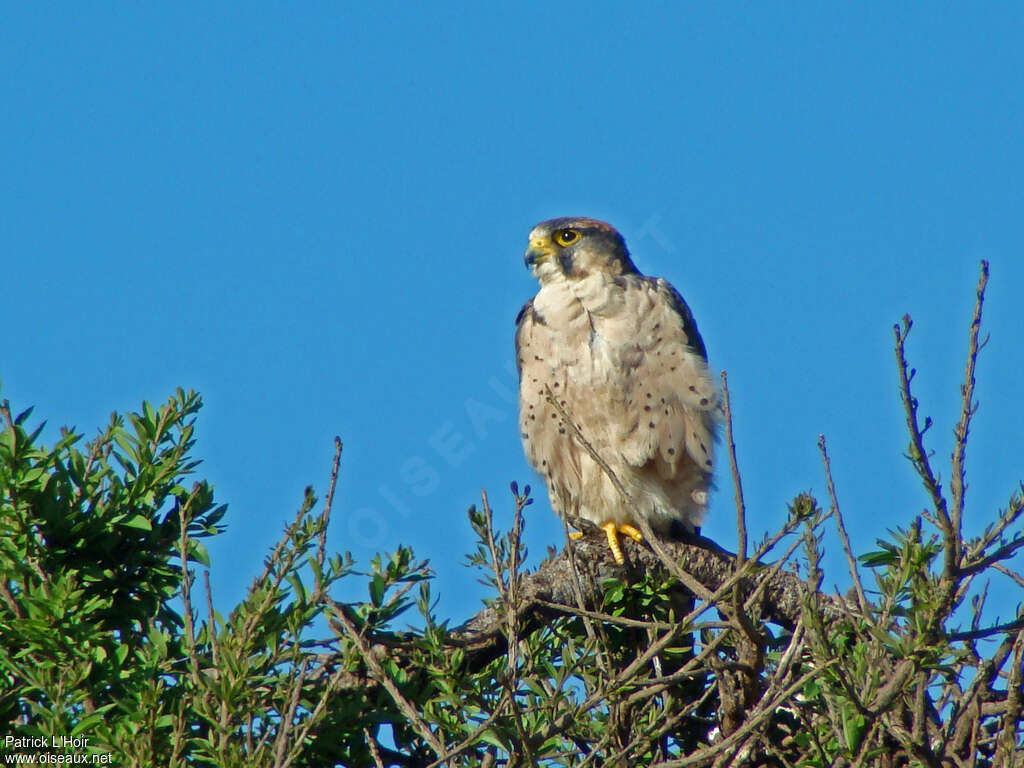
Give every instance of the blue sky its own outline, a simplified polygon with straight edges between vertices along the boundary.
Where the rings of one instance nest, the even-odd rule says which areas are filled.
[[[1023,316],[1024,11],[1012,4],[619,4],[591,2],[559,5],[270,4],[19,4],[6,9],[0,31],[0,210],[4,332],[0,378],[12,405],[93,434],[109,415],[191,386],[205,396],[197,454],[228,511],[228,532],[211,545],[215,599],[225,609],[238,599],[309,484],[325,489],[335,433],[346,445],[330,544],[365,563],[373,553],[408,543],[438,571],[442,615],[458,620],[475,611],[483,589],[460,563],[474,544],[464,513],[485,487],[504,522],[511,479],[539,488],[526,531],[534,561],[562,532],[522,455],[511,401],[513,317],[536,288],[521,259],[530,227],[556,215],[587,215],[608,220],[623,232],[641,271],[670,279],[692,306],[716,370],[728,369],[753,537],[778,527],[791,496],[808,488],[825,498],[816,436],[828,435],[841,502],[859,552],[927,501],[907,462],[892,350],[892,324],[908,311],[916,321],[910,344],[923,410],[937,421],[930,441],[943,463],[949,454],[979,259],[989,259],[993,273],[984,320],[992,338],[979,364],[978,413],[969,455],[968,525],[977,531],[1024,476]],[[704,531],[728,548],[736,543],[731,488],[725,473]],[[845,585],[845,565],[829,541],[826,581]]]

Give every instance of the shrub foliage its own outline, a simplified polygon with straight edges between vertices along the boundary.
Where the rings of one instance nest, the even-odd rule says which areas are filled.
[[[506,531],[497,530],[488,498],[468,515],[480,544],[467,560],[492,587],[492,597],[478,614],[456,628],[435,616],[431,572],[406,546],[376,558],[360,573],[348,555],[329,554],[325,541],[342,450],[339,441],[323,503],[309,491],[241,603],[225,617],[212,608],[203,538],[220,533],[225,512],[206,481],[188,482],[198,464],[192,454],[199,395],[180,390],[163,405],[118,417],[91,441],[65,429],[53,446],[43,446],[27,412],[15,415],[5,401],[0,408],[0,713],[5,753],[34,751],[11,740],[87,737],[80,750],[126,766],[495,766],[502,765],[791,766],[1023,766],[1024,633],[1019,566],[1024,502],[1018,489],[977,538],[964,538],[965,466],[987,266],[983,264],[971,326],[962,398],[945,488],[925,437],[932,422],[919,419],[906,352],[910,318],[894,327],[897,367],[909,435],[907,457],[922,482],[929,507],[880,538],[877,550],[857,556],[851,551],[823,437],[819,441],[829,502],[798,495],[783,528],[748,548],[745,504],[732,439],[726,386],[727,443],[736,494],[738,552],[731,553],[706,540],[626,542],[627,565],[615,565],[596,536],[570,542],[531,573],[524,572],[522,532],[531,489],[512,486]],[[821,539],[833,525],[846,552],[852,586],[847,596],[822,592]],[[985,604],[989,589],[999,590],[1001,606],[1017,604],[1017,616],[997,618]],[[342,602],[340,581],[363,583],[366,600]],[[403,629],[415,608],[417,629]]]

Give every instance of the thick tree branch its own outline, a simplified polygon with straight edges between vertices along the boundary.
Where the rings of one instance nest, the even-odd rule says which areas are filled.
[[[644,544],[624,540],[625,565],[616,565],[602,535],[591,535],[574,543],[576,568],[584,571],[588,577],[575,582],[569,553],[565,550],[544,562],[535,572],[523,574],[519,586],[518,630],[521,638],[558,617],[579,615],[576,586],[583,588],[583,598],[590,607],[599,605],[603,597],[601,582],[611,579],[636,580],[648,572],[665,570],[660,556]],[[807,584],[796,573],[764,565],[738,583],[745,599],[760,588],[764,594],[761,599],[765,620],[792,631],[800,619]],[[470,665],[478,669],[507,652],[507,618],[500,602],[494,602],[448,633],[447,644],[464,652]],[[735,575],[736,557],[703,536],[686,541],[659,541],[663,552],[682,564],[686,572],[712,594]],[[823,620],[828,623],[848,618],[856,603],[843,603],[841,597],[818,592],[818,603]],[[374,653],[401,658],[400,647],[415,640],[415,635],[396,633],[374,646]],[[340,688],[375,688],[376,680],[351,673]],[[680,594],[690,594],[679,585]]]
[[[520,632],[530,632],[555,615],[575,614],[578,610],[568,552],[563,552],[544,562],[537,571],[523,576],[520,588]],[[602,597],[600,583],[608,579],[635,579],[650,571],[664,570],[664,566],[656,553],[642,544],[626,541],[627,565],[616,565],[602,537],[586,536],[576,543],[576,566],[587,570],[592,578],[582,580],[585,600],[592,605],[598,604]],[[736,557],[704,537],[689,541],[660,541],[661,547],[710,593],[717,591],[734,573]],[[764,577],[769,580],[765,586],[764,607],[767,620],[788,629],[794,629],[800,616],[805,583],[794,573],[780,570],[775,572],[766,566],[755,575],[741,580],[741,590],[746,595],[753,593]],[[449,634],[449,643],[464,649],[477,663],[484,663],[505,652],[502,608],[496,604],[484,609]],[[846,615],[837,597],[822,593],[820,599],[826,621],[838,620]]]

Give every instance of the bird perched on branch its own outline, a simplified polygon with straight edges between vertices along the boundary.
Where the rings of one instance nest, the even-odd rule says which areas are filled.
[[[639,518],[645,519],[656,532],[667,532],[680,525],[689,533],[702,523],[713,469],[713,447],[719,404],[706,359],[706,350],[689,307],[677,291],[663,279],[643,276],[634,265],[621,235],[607,223],[587,218],[558,218],[538,224],[530,233],[525,262],[540,282],[540,290],[522,309],[517,317],[516,354],[520,378],[520,426],[528,462],[545,478],[553,508],[569,520],[582,517],[603,529],[616,562],[624,563],[618,534],[641,540]]]

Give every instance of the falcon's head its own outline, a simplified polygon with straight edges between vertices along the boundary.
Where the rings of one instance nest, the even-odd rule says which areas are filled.
[[[560,279],[580,279],[596,272],[618,275],[637,273],[622,236],[609,224],[594,219],[574,217],[564,217],[541,222],[530,232],[528,248],[525,255],[525,261],[542,285]]]

